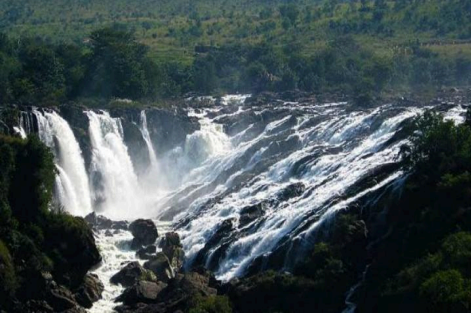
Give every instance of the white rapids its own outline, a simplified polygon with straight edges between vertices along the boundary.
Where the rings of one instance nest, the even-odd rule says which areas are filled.
[[[110,283],[110,278],[120,270],[123,268],[123,264],[134,261],[138,261],[142,264],[144,261],[136,259],[136,251],[130,250],[129,246],[132,239],[131,233],[127,231],[118,230],[111,236],[105,236],[105,230],[100,230],[96,236],[96,242],[99,248],[103,260],[101,266],[94,270],[92,272],[98,275],[105,287],[102,297],[99,301],[97,301],[89,311],[91,313],[110,313],[115,312],[114,307],[118,304],[113,301],[125,290],[121,285],[114,285]],[[170,223],[163,223],[159,221],[153,221],[156,223],[160,236],[170,230]]]
[[[94,211],[114,219],[154,218],[160,234],[173,229],[181,235],[189,267],[194,262],[201,262],[215,272],[218,279],[226,281],[245,274],[254,261],[268,261],[273,252],[289,246],[290,254],[284,254],[285,262],[283,269],[289,270],[294,261],[292,256],[300,253],[305,245],[312,245],[320,225],[329,220],[356,200],[397,181],[404,175],[396,166],[369,185],[361,185],[362,180],[386,165],[393,165],[399,161],[398,155],[402,145],[409,141],[398,133],[406,121],[422,113],[424,109],[415,107],[386,105],[371,109],[352,110],[347,103],[329,103],[323,104],[278,102],[270,105],[250,106],[243,104],[248,95],[224,96],[219,103],[203,109],[187,109],[188,116],[199,120],[200,129],[186,136],[186,140],[167,152],[156,151],[147,123],[146,111],[141,110],[137,126],[148,154],[148,168],[140,174],[135,171],[132,157],[125,140],[122,121],[105,111],[85,111],[89,121],[88,135],[90,144],[89,164],[86,168],[80,147],[69,124],[58,113],[33,110],[32,114],[23,113],[15,132],[24,139],[33,131],[32,115],[36,118],[39,137],[54,153],[57,170],[55,200],[71,214],[83,216]],[[103,258],[103,264],[94,270],[106,286],[103,297],[89,312],[113,312],[114,300],[122,291],[121,286],[112,286],[108,280],[122,267],[122,263],[137,259],[127,246],[132,236],[128,231],[119,231],[108,237],[101,231],[95,235]],[[445,115],[445,119],[460,123],[464,121],[465,106],[453,106]],[[244,209],[255,206],[262,207],[260,215],[243,223]],[[223,225],[232,225],[221,236],[220,241],[210,241]],[[297,193],[285,196],[292,186],[301,186]]]

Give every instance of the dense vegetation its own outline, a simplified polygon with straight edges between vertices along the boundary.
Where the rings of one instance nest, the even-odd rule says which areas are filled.
[[[47,273],[51,273],[54,280],[65,287],[72,289],[80,285],[85,274],[100,258],[90,230],[83,220],[52,210],[52,194],[55,177],[55,169],[51,152],[37,137],[31,136],[26,140],[19,139],[0,135],[0,302],[0,311],[11,312],[27,312],[26,306],[30,305],[31,301],[45,299],[47,291]]]
[[[130,5],[125,1],[47,1],[39,6],[37,1],[3,1],[1,25],[7,35],[0,35],[0,102],[5,103],[39,104],[51,105],[70,100],[123,98],[153,102],[158,99],[176,97],[192,92],[203,94],[292,90],[297,89],[316,93],[337,92],[354,95],[359,104],[368,102],[383,93],[432,90],[445,86],[468,86],[471,79],[471,30],[470,3],[464,0],[392,1],[295,1],[291,3],[255,1],[249,5],[243,1],[202,1],[194,3],[139,0]],[[63,9],[66,14],[54,14]]]
[[[376,309],[382,312],[394,312],[413,309],[414,312],[467,312],[471,304],[470,273],[467,265],[470,261],[471,216],[469,209],[471,202],[471,182],[470,178],[471,164],[471,129],[468,122],[464,125],[456,126],[451,122],[443,122],[439,114],[427,113],[424,117],[415,122],[419,130],[413,138],[413,147],[407,158],[414,171],[406,185],[403,196],[388,216],[392,226],[391,232],[381,245],[375,249],[376,261],[371,267],[371,275],[367,285],[370,292],[362,304],[363,309]],[[371,300],[377,296],[379,300]]]

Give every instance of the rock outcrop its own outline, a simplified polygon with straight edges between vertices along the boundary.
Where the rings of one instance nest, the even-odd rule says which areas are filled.
[[[217,291],[214,277],[208,272],[203,271],[201,272],[192,272],[184,274],[178,274],[166,284],[162,282],[154,283],[137,282],[134,286],[127,289],[124,292],[117,300],[124,303],[114,309],[121,313],[152,312],[162,313],[187,312],[191,306],[193,300],[197,297],[207,297],[216,295]]]
[[[175,277],[175,273],[173,269],[167,256],[163,252],[159,252],[148,261],[144,263],[144,268],[152,271],[156,275],[158,280],[163,282],[167,282],[171,279]]]
[[[134,285],[137,282],[141,280],[152,281],[156,281],[157,279],[151,271],[144,268],[137,262],[130,262],[126,266],[113,276],[111,277],[110,282],[114,284],[120,284],[125,287],[129,287]]]
[[[101,297],[104,290],[104,284],[99,280],[97,275],[93,274],[87,274],[85,277],[83,282],[79,288],[75,292],[74,296],[77,303],[83,307],[87,308],[91,308],[94,302],[98,301]]]
[[[153,254],[155,254],[157,250],[157,247],[154,245],[150,245],[148,246],[140,249],[136,252],[136,256],[141,259],[146,260],[148,260],[152,258]]]
[[[92,212],[85,217],[85,220],[93,230],[107,230],[111,229],[120,230],[127,230],[128,228],[128,222],[124,221],[113,221],[104,216],[100,215],[98,215],[94,212]]]
[[[167,257],[171,265],[175,272],[179,271],[183,265],[185,258],[185,254],[178,233],[173,232],[165,233],[165,237],[161,241],[159,245],[163,252]]]
[[[132,286],[124,291],[116,300],[116,302],[122,302],[126,305],[131,305],[139,303],[151,303],[154,301],[156,301],[159,294],[167,285],[166,283],[160,282],[138,281]]]

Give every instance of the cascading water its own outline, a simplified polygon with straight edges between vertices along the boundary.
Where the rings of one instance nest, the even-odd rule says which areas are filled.
[[[147,118],[145,110],[142,110],[140,114],[140,129],[148,150],[150,163],[151,168],[155,168],[157,165],[157,160],[156,153],[153,146],[148,129],[147,122]]]
[[[93,198],[96,210],[109,216],[115,218],[131,218],[140,207],[140,190],[137,176],[134,171],[133,165],[125,144],[123,140],[123,131],[120,119],[113,118],[106,112],[97,113],[92,111],[87,111],[87,115],[90,121],[89,132],[92,149],[92,155],[90,171],[91,184],[93,187]]]
[[[64,206],[65,210],[71,214],[84,216],[92,211],[90,192],[88,181],[88,176],[86,172],[81,150],[69,125],[66,121],[55,112],[46,112],[42,113],[36,110],[32,112],[36,117],[38,125],[38,133],[41,140],[52,149],[55,155],[58,176],[56,179],[56,194],[58,195],[60,204]]]
[[[58,173],[56,180],[56,200],[73,214],[84,215],[93,209],[114,219],[157,218],[164,229],[172,228],[181,235],[187,258],[187,265],[194,263],[202,264],[214,271],[219,279],[226,280],[243,275],[254,264],[266,264],[274,254],[281,259],[281,267],[288,270],[315,241],[321,225],[327,225],[331,218],[357,200],[383,187],[402,181],[403,174],[397,164],[400,147],[408,141],[399,131],[405,121],[424,111],[414,107],[386,105],[373,109],[353,110],[345,103],[320,104],[302,103],[282,103],[254,106],[244,105],[244,97],[225,97],[221,104],[198,110],[188,109],[188,115],[199,120],[200,129],[186,136],[186,140],[168,152],[161,152],[157,155],[148,129],[146,111],[140,111],[139,129],[149,157],[149,168],[141,174],[136,174],[124,137],[123,127],[119,118],[112,118],[108,112],[85,111],[89,121],[90,167],[87,175],[79,146],[68,124],[57,113],[33,111],[41,140],[54,150]],[[129,232],[119,232],[111,238],[99,231],[97,240],[103,252],[105,265],[96,270],[105,285],[105,297],[91,311],[96,312],[112,312],[113,298],[123,290],[108,283],[109,277],[119,269],[123,260],[132,260],[135,253],[122,249],[123,241],[130,240]],[[459,105],[445,113],[445,119],[462,122],[465,109]],[[21,137],[32,131],[30,117],[22,116],[17,132]]]
[[[201,251],[204,251],[204,264],[214,269],[220,279],[226,280],[243,274],[255,259],[266,257],[282,243],[291,240],[304,240],[312,234],[321,222],[361,195],[377,189],[399,177],[402,173],[395,171],[372,188],[366,188],[344,199],[348,190],[374,169],[384,164],[396,162],[396,157],[404,140],[387,144],[403,121],[418,114],[420,110],[413,108],[397,108],[386,106],[373,110],[348,112],[343,104],[328,105],[288,106],[272,107],[268,113],[265,108],[255,109],[249,113],[256,117],[266,115],[256,121],[265,127],[256,132],[252,130],[254,125],[250,124],[234,134],[229,141],[233,144],[222,153],[208,149],[203,163],[189,173],[181,190],[188,190],[193,185],[191,192],[166,201],[165,215],[179,207],[186,207],[173,221],[187,221],[178,224],[189,259],[201,259]],[[239,110],[228,115],[211,112],[215,118],[202,117],[209,126],[200,130],[209,136],[207,131],[217,126],[218,121],[243,119],[247,112]],[[207,241],[229,220],[231,229],[222,243],[206,248]],[[241,223],[244,208],[264,203],[259,217],[248,223]],[[292,198],[280,201],[280,195],[293,184],[301,184],[304,191]],[[202,141],[208,144],[214,137]]]
[[[23,139],[27,138],[27,134],[31,132],[29,121],[29,115],[25,112],[21,112],[21,114],[19,118],[19,125],[13,127],[14,132],[20,136]],[[26,116],[26,121],[25,118],[25,114]]]

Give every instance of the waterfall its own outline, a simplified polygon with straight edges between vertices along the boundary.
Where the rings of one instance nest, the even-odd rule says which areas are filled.
[[[97,113],[92,111],[87,111],[86,113],[90,121],[89,132],[92,149],[92,156],[90,174],[91,185],[93,186],[93,197],[95,204],[97,210],[115,218],[122,218],[126,217],[131,218],[135,217],[136,209],[141,209],[140,198],[141,195],[137,175],[135,174],[132,162],[123,139],[123,131],[120,119],[111,118],[108,112]]]
[[[40,112],[34,109],[33,113],[36,117],[38,125],[38,134],[40,138],[47,146],[51,148],[55,156],[56,167],[59,173],[56,182],[56,189],[60,202],[64,207],[66,211],[74,215],[80,215],[84,216],[92,211],[89,185],[81,150],[77,141],[68,123],[55,112]]]
[[[140,114],[140,128],[142,135],[147,147],[149,156],[150,164],[152,168],[156,166],[157,164],[157,159],[156,155],[150,136],[148,129],[147,123],[147,119],[145,110],[142,110]]]
[[[19,135],[22,139],[26,139],[28,134],[32,132],[32,126],[31,128],[32,123],[31,118],[32,120],[32,115],[27,112],[21,112],[19,118],[19,125],[13,127],[14,132]]]
[[[373,170],[384,164],[394,163],[400,147],[405,141],[389,142],[404,121],[420,113],[418,109],[412,108],[396,109],[388,105],[374,110],[350,112],[338,104],[316,106],[285,108],[278,113],[276,109],[252,108],[255,117],[265,115],[270,118],[259,118],[258,123],[266,126],[258,132],[252,132],[254,126],[250,124],[231,137],[238,140],[226,140],[220,133],[216,121],[231,118],[238,124],[246,113],[242,111],[227,113],[200,116],[200,121],[204,126],[200,131],[188,136],[185,149],[192,145],[192,152],[202,148],[204,153],[195,153],[195,159],[201,158],[202,162],[186,175],[184,184],[179,190],[186,190],[192,185],[192,191],[181,194],[177,191],[178,198],[169,200],[169,214],[176,207],[186,207],[185,211],[176,211],[174,221],[187,221],[179,230],[190,262],[199,254],[224,221],[230,220],[234,228],[233,234],[224,240],[224,247],[217,243],[209,248],[205,255],[206,265],[210,265],[215,254],[220,258],[213,269],[219,278],[225,280],[242,275],[254,259],[267,256],[283,241],[297,238],[302,242],[309,239],[321,223],[359,197],[375,190],[400,177],[401,172],[396,171],[385,177],[372,187],[360,189],[353,195],[347,197],[349,188],[354,187]],[[246,226],[240,223],[244,208],[260,203],[267,203],[262,215]],[[280,202],[280,195],[293,184],[302,184],[306,190],[294,198]],[[343,201],[335,200],[345,196]],[[232,142],[233,146],[225,144]]]
[[[205,265],[215,272],[219,279],[226,280],[245,274],[256,259],[261,264],[273,255],[282,256],[278,262],[288,270],[298,256],[316,241],[316,236],[320,227],[356,201],[401,178],[403,174],[396,165],[401,146],[409,141],[399,131],[406,121],[423,111],[414,107],[386,105],[371,109],[355,110],[345,103],[278,103],[271,105],[246,106],[237,98],[226,97],[224,101],[209,108],[186,110],[189,117],[199,119],[200,129],[190,134],[170,151],[156,153],[148,128],[146,111],[140,111],[139,129],[147,148],[141,151],[149,157],[149,168],[141,174],[136,173],[124,139],[123,127],[119,118],[112,118],[108,112],[87,111],[91,152],[90,168],[87,175],[79,146],[69,125],[56,113],[33,110],[40,139],[53,150],[58,174],[56,178],[56,199],[71,214],[85,215],[93,209],[114,219],[133,219],[139,217],[150,217],[173,222],[174,228],[180,234],[189,264],[196,262]],[[446,115],[447,119],[462,123],[464,108],[455,108]],[[18,132],[27,134],[31,129],[31,119],[26,115],[21,117]],[[258,208],[247,215],[247,208]],[[224,233],[220,233],[222,225],[226,226]],[[280,254],[272,252],[287,248]]]
[[[23,116],[21,114],[19,122],[19,126],[14,126],[13,129],[15,133],[19,135],[22,139],[26,139],[27,138],[27,134],[25,129],[24,126]]]

